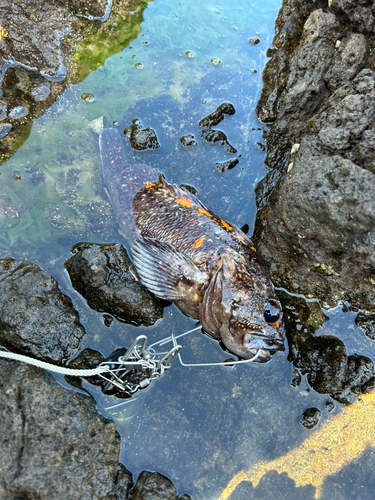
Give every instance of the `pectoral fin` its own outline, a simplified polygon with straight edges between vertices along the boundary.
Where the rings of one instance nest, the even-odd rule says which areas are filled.
[[[206,273],[200,271],[190,258],[171,244],[154,239],[141,237],[136,240],[132,246],[132,254],[135,267],[142,283],[158,298],[173,301],[184,313],[194,317],[193,313],[201,301],[203,296],[201,289],[203,284],[207,278]]]

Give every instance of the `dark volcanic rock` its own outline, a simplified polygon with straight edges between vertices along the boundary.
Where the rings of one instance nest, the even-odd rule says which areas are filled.
[[[0,344],[12,351],[19,351],[37,358],[52,361],[65,361],[77,352],[81,339],[85,335],[85,331],[79,320],[78,314],[73,307],[71,300],[60,291],[54,278],[32,263],[18,261],[14,259],[2,259],[0,265]]]
[[[226,145],[226,149],[228,153],[235,154],[237,151],[228,141],[227,137],[225,133],[219,130],[204,129],[200,131],[201,136],[206,142],[213,143],[217,143],[220,145]]]
[[[220,123],[224,118],[225,114],[231,115],[235,114],[235,108],[231,103],[225,102],[218,106],[218,107],[215,111],[211,113],[204,118],[199,121],[198,125],[201,127],[210,128]]]
[[[185,147],[193,146],[197,145],[196,140],[195,142],[194,135],[192,134],[188,134],[186,135],[181,137],[180,140],[181,145]]]
[[[187,494],[180,497],[177,496],[177,492],[175,487],[169,479],[158,473],[146,471],[143,471],[140,475],[133,490],[130,492],[129,499],[132,500],[189,500],[190,498]]]
[[[217,162],[215,163],[215,167],[222,173],[226,171],[234,168],[239,162],[239,160],[237,159],[232,159],[227,161],[221,162]]]
[[[125,249],[119,244],[106,244],[78,243],[70,249],[74,255],[64,264],[69,274],[74,288],[86,299],[89,306],[98,311],[110,313],[118,319],[127,323],[138,325],[151,325],[163,316],[163,308],[158,300],[140,283],[134,277],[134,271]]]
[[[265,135],[268,149],[267,162],[272,169],[257,188],[258,206],[261,210],[256,224],[255,236],[261,252],[270,266],[271,274],[276,284],[307,294],[312,294],[333,305],[337,300],[344,299],[363,309],[371,310],[375,309],[375,172],[373,159],[375,150],[375,75],[371,69],[373,62],[369,50],[369,42],[375,37],[374,26],[366,23],[366,16],[371,16],[375,7],[368,2],[354,2],[348,0],[330,2],[330,9],[322,10],[308,1],[284,0],[277,22],[277,34],[274,40],[275,49],[270,52],[272,58],[266,67],[263,77],[265,84],[256,110],[260,119],[271,123]]]
[[[338,337],[331,335],[314,335],[317,330],[321,329],[327,319],[320,307],[319,302],[315,301],[306,301],[299,297],[288,295],[284,292],[280,292],[284,313],[284,318],[290,351],[288,358],[293,364],[294,371],[292,385],[297,386],[302,382],[302,375],[306,375],[309,384],[317,393],[328,394],[337,401],[346,404],[354,403],[359,395],[371,391],[375,384],[374,362],[367,357],[355,354],[349,356],[345,345]],[[329,327],[325,325],[324,330],[331,334]]]
[[[160,145],[154,130],[149,128],[142,129],[142,125],[139,119],[136,118],[132,120],[132,125],[125,128],[124,133],[129,139],[132,148],[136,150],[141,151],[149,149],[157,149]]]
[[[121,441],[113,423],[97,414],[94,401],[90,398],[61,387],[50,374],[36,368],[14,362],[0,361],[0,413],[6,417],[0,420],[0,441],[2,451],[0,455],[0,498],[10,500],[28,499],[33,500],[67,499],[72,500],[118,500],[127,498],[127,493],[132,485],[132,476],[118,461]]]
[[[317,408],[307,408],[304,412],[301,421],[300,420],[301,425],[307,429],[311,429],[315,427],[318,423],[321,416],[321,411]]]

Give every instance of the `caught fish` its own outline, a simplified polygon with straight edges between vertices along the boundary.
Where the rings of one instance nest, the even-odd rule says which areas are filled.
[[[258,354],[257,361],[262,362],[268,361],[274,351],[284,350],[284,330],[281,307],[269,277],[265,263],[249,238],[233,224],[226,222],[211,211],[195,196],[183,188],[167,182],[162,174],[145,165],[128,165],[121,137],[117,129],[105,129],[99,138],[104,178],[113,209],[117,217],[121,233],[132,245],[132,256],[140,281],[157,297],[173,302],[184,314],[200,321],[204,331],[212,337],[222,342],[230,352],[244,359],[250,359]]]

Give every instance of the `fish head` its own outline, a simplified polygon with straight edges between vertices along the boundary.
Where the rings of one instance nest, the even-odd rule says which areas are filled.
[[[273,296],[267,297],[261,297],[254,293],[250,296],[240,297],[231,301],[230,305],[223,304],[226,311],[220,330],[221,339],[228,349],[244,359],[250,359],[255,356],[258,362],[266,362],[270,360],[273,353],[285,349],[284,344],[285,333],[282,321],[282,314],[281,305],[277,299]]]
[[[274,352],[284,350],[285,329],[282,320],[282,310],[281,305],[276,296],[271,282],[266,271],[260,268],[251,273],[229,258],[223,257],[221,266],[217,270],[204,296],[201,320],[203,328],[215,337],[220,339],[229,351],[244,359],[250,359],[257,355],[256,362],[268,362]]]

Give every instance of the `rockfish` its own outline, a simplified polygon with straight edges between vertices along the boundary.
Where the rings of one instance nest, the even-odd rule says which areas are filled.
[[[274,351],[284,350],[284,330],[281,307],[268,274],[266,266],[251,240],[233,224],[226,222],[211,211],[195,196],[185,189],[167,182],[161,173],[144,165],[129,165],[125,157],[123,143],[119,132],[115,129],[105,129],[99,139],[104,178],[112,206],[119,223],[120,231],[132,246],[132,256],[139,279],[156,297],[173,302],[184,314],[200,321],[204,331],[215,339],[220,340],[230,352],[244,359],[249,359],[258,354],[257,362],[267,362]]]

